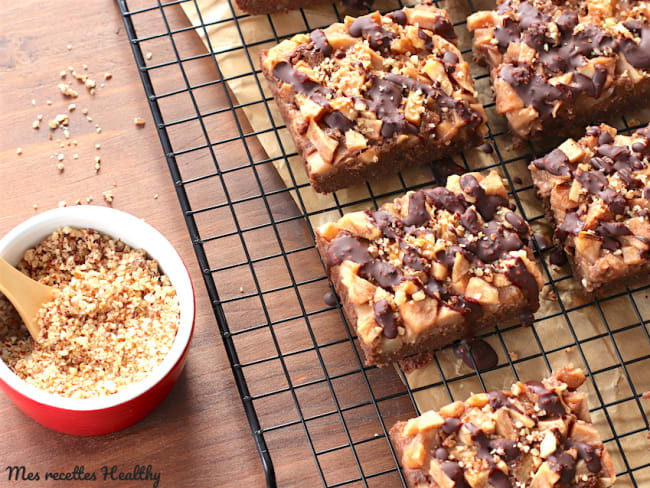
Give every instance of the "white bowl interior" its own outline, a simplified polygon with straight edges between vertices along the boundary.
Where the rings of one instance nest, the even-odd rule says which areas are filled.
[[[121,240],[133,248],[146,250],[151,257],[157,260],[162,270],[169,278],[176,289],[180,305],[180,322],[176,338],[168,355],[152,372],[147,378],[113,395],[89,399],[73,399],[49,393],[28,384],[12,372],[4,362],[0,359],[0,378],[17,391],[38,402],[60,408],[79,411],[105,409],[128,401],[138,396],[152,387],[165,377],[180,358],[190,339],[194,316],[194,302],[193,289],[187,269],[177,252],[162,234],[144,221],[124,212],[105,207],[93,206],[72,206],[48,211],[33,217],[16,227],[0,240],[0,255],[10,263],[16,265],[28,249],[35,246],[54,231],[66,226],[78,228],[90,228]]]

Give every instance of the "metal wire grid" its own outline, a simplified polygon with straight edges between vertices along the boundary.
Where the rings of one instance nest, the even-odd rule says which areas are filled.
[[[521,325],[501,327],[480,336],[496,338],[505,358],[494,370],[452,373],[439,353],[433,358],[441,381],[419,388],[411,388],[390,371],[364,366],[353,335],[341,324],[343,317],[340,307],[323,307],[319,296],[328,284],[314,245],[308,217],[330,209],[308,212],[298,190],[298,209],[293,206],[289,191],[307,188],[291,174],[293,187],[268,183],[274,161],[296,155],[283,150],[281,158],[270,158],[256,146],[255,136],[271,131],[282,148],[279,132],[284,126],[273,123],[272,129],[254,132],[241,117],[241,109],[256,104],[272,119],[268,98],[240,105],[226,85],[240,77],[253,76],[262,94],[261,79],[243,35],[241,22],[249,16],[237,14],[230,4],[231,18],[204,23],[198,0],[144,1],[144,5],[130,10],[126,0],[118,0],[122,16],[189,231],[238,388],[263,465],[268,487],[278,486],[273,460],[278,467],[309,462],[303,453],[310,452],[316,486],[394,486],[405,482],[386,432],[394,420],[420,413],[414,396],[428,388],[442,388],[452,401],[457,383],[476,380],[484,391],[489,373],[510,374],[519,381],[517,366],[536,360],[550,372],[555,354],[574,346],[589,376],[593,415],[601,418],[609,436],[604,441],[614,456],[621,480],[639,488],[638,475],[650,470],[649,459],[626,453],[643,441],[648,430],[648,413],[642,402],[644,370],[650,366],[650,334],[643,318],[649,315],[641,298],[650,285],[639,286],[600,300],[576,305],[563,303],[559,291],[571,277],[551,270],[544,259],[538,259],[546,274],[548,287],[559,298],[556,312],[538,318],[529,330],[537,351],[519,357],[509,354],[510,332],[521,332]],[[177,41],[179,35],[207,29],[227,22],[235,24],[252,69],[238,76],[224,77],[212,44],[208,53],[181,54]],[[510,176],[514,164],[524,164],[541,150],[531,145],[527,154],[508,157],[506,132],[492,125],[488,138],[495,150],[498,162],[480,169],[499,167],[513,190],[509,193],[520,211],[534,227],[543,223],[543,215],[526,215],[527,201],[534,188]],[[360,204],[379,206],[380,202],[413,188],[400,176],[401,190],[376,195],[368,184],[369,199],[342,202],[335,194],[335,207],[341,213]],[[166,12],[182,3],[194,4],[202,25],[173,27]],[[549,345],[537,325],[556,318],[564,320],[569,337],[565,343]],[[186,64],[205,58],[212,59],[217,77],[193,84]],[[184,117],[165,117],[161,106],[167,98],[187,94],[192,114]],[[622,398],[606,398],[599,387],[599,378],[608,379],[611,373],[618,373],[630,394]],[[148,41],[169,40],[172,56],[170,61],[147,63],[145,54]],[[604,329],[586,338],[575,322],[580,313],[596,310]],[[201,155],[212,167],[200,176],[185,177],[181,158]],[[230,137],[213,140],[208,118],[225,116],[236,132]],[[220,90],[226,102],[209,110],[203,109],[196,92],[204,88]],[[197,184],[210,185],[223,201],[208,205],[191,201]],[[636,334],[643,350],[630,359],[615,339],[630,332]],[[591,353],[594,343],[603,343],[612,350],[617,361],[601,366]],[[199,142],[175,148],[173,129],[190,127]],[[267,264],[286,273],[287,282],[280,286],[267,284],[264,268]],[[254,292],[232,290],[235,273],[247,269]],[[180,89],[155,90],[156,78],[163,71],[167,77],[183,80]],[[138,18],[161,20],[159,31],[142,35]],[[263,219],[240,219],[240,207],[256,205]],[[610,411],[633,418],[635,427],[617,431],[617,418]],[[236,246],[240,252],[213,265],[214,248],[221,253]],[[619,311],[622,303],[632,320],[611,320],[610,306]],[[239,149],[229,159],[221,149],[235,143]],[[535,241],[536,254],[542,257],[551,249]],[[248,181],[252,194],[239,196],[242,181]],[[231,218],[231,231],[209,225],[217,220],[220,225]],[[299,329],[302,340],[288,352],[286,344],[297,337]],[[307,14],[301,11],[305,32],[319,26],[309,25]],[[617,124],[620,129],[636,129],[624,118]],[[269,15],[273,38],[264,42],[281,40]],[[290,473],[278,473],[279,482],[290,477]],[[238,164],[223,164],[224,159],[244,161]],[[303,476],[301,486],[312,486]],[[475,80],[485,80],[488,74],[482,73]],[[475,11],[472,0],[467,0],[470,10]],[[455,29],[463,29],[464,22],[458,22]],[[323,448],[321,438],[331,443]]]

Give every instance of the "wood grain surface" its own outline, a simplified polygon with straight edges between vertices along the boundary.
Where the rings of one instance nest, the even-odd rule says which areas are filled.
[[[265,484],[262,470],[222,344],[145,98],[116,3],[112,1],[71,2],[27,0],[19,2],[3,2],[0,8],[0,199],[0,236],[35,213],[56,207],[61,199],[69,203],[93,195],[95,204],[103,205],[102,191],[113,190],[113,207],[135,214],[159,229],[177,248],[189,266],[196,288],[198,312],[195,335],[186,369],[170,396],[148,419],[120,433],[96,438],[78,438],[49,431],[22,414],[4,395],[0,395],[0,486],[62,486],[62,482],[8,483],[5,466],[24,465],[31,471],[72,471],[77,464],[98,473],[101,466],[117,465],[126,472],[136,464],[149,465],[161,473],[161,487],[257,487]],[[106,85],[91,96],[83,86],[73,82],[81,94],[75,100],[65,99],[57,89],[60,71],[70,66],[83,73],[83,64],[88,66],[87,74]],[[77,147],[59,148],[57,142],[48,140],[47,120],[59,113],[69,113],[71,138],[78,141]],[[191,67],[197,75],[214,76],[212,63],[206,58]],[[64,485],[95,486],[152,486],[145,482],[98,483],[78,482]],[[165,9],[171,21],[177,25],[188,24],[179,7]],[[188,36],[182,40],[184,48],[203,51],[199,39]],[[64,153],[65,171],[60,175],[55,160],[49,156]],[[134,116],[146,119],[146,126],[138,130],[133,123]],[[94,156],[101,155],[102,170],[95,175]],[[45,117],[38,131],[31,128],[39,113]],[[88,122],[80,111],[86,106],[94,122]],[[68,103],[76,103],[76,111],[67,112]],[[162,55],[152,47],[152,61]],[[15,152],[19,146],[24,150],[20,156]],[[104,82],[106,72],[113,78]],[[102,128],[97,134],[95,123]]]

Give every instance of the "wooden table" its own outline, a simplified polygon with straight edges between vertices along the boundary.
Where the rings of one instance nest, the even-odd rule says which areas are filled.
[[[167,400],[148,419],[120,433],[96,438],[80,438],[51,432],[24,415],[0,394],[0,486],[59,486],[63,483],[7,483],[5,466],[24,465],[31,471],[72,471],[77,464],[97,473],[102,466],[118,465],[121,470],[128,471],[135,465],[152,465],[153,470],[161,472],[161,487],[263,487],[263,473],[199,271],[124,30],[117,6],[112,0],[64,3],[28,0],[3,4],[0,20],[0,188],[0,236],[35,213],[56,207],[62,199],[69,204],[92,195],[94,204],[103,205],[102,192],[112,190],[114,197],[113,207],[141,217],[164,233],[188,263],[196,287],[198,311],[195,336],[185,371]],[[104,84],[92,98],[83,86],[73,83],[80,93],[77,100],[64,99],[57,88],[60,72],[70,66]],[[79,143],[76,147],[59,148],[56,142],[48,140],[47,120],[62,112],[70,114],[70,137]],[[100,483],[77,482],[81,486],[152,486],[144,482]],[[188,24],[179,7],[166,8],[167,15],[177,24]],[[64,173],[56,170],[57,159],[49,156],[64,153]],[[95,175],[94,156],[101,156],[102,171]],[[40,130],[31,129],[39,113],[44,116]],[[135,128],[134,116],[146,119],[145,128]],[[202,49],[199,39],[187,39],[193,49]],[[208,58],[195,69],[214,69]],[[86,106],[93,121],[88,123],[80,111]],[[68,103],[76,103],[75,112],[67,112]],[[112,79],[103,81],[106,72],[112,73]]]

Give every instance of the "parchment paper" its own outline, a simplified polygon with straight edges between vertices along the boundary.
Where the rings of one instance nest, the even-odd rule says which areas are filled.
[[[559,302],[549,284],[542,291],[541,307],[535,317],[549,317],[529,328],[499,323],[500,334],[489,334],[485,339],[498,352],[501,369],[481,375],[483,386],[474,371],[455,358],[450,348],[438,352],[432,362],[400,376],[416,391],[415,399],[420,411],[441,407],[453,398],[459,399],[481,390],[507,388],[516,380],[510,362],[521,380],[539,378],[550,373],[541,351],[547,351],[546,357],[553,369],[570,362],[586,369],[585,357],[599,390],[598,395],[590,379],[586,383],[591,407],[597,407],[624,399],[629,400],[593,411],[593,419],[605,439],[612,438],[611,422],[619,436],[645,427],[641,412],[650,417],[650,401],[633,399],[632,384],[637,394],[650,390],[650,360],[634,361],[648,354],[650,343],[645,325],[629,327],[650,318],[650,307],[646,291],[633,295],[638,312],[627,295],[595,304],[583,298],[575,281],[570,277],[556,282],[560,297]],[[258,52],[274,45],[276,36],[282,38],[308,29],[326,26],[337,20],[334,8],[328,3],[300,11],[235,19],[233,14],[242,14],[224,0],[198,0],[200,16],[192,1],[181,4],[207,49],[214,52],[225,78],[236,76],[227,83],[255,131],[266,131],[257,137],[288,188],[308,182],[301,157],[294,156],[285,161],[283,154],[296,153],[287,129],[281,128],[278,135],[271,129],[284,125],[275,102],[262,103],[271,96],[263,76],[253,71],[259,69]],[[495,145],[502,159],[508,162],[504,175],[515,188],[528,188],[518,193],[525,216],[530,219],[542,215],[542,208],[534,194],[525,156],[530,157],[531,151],[547,150],[563,139],[545,141],[541,147],[513,148],[509,135],[495,137]],[[336,204],[367,200],[371,196],[366,184],[322,196],[308,186],[291,192],[298,206],[310,214],[310,222],[314,227],[340,216]],[[629,467],[644,464],[650,456],[646,430],[620,439]],[[474,150],[456,158],[457,163],[477,169],[496,163],[495,156]],[[443,7],[447,9],[454,23],[462,22],[470,12],[465,0],[449,0]],[[397,176],[368,185],[375,195],[399,190],[403,187]],[[404,182],[409,186],[430,182],[433,176],[427,170],[413,169],[403,174]],[[475,83],[482,103],[491,104],[494,99],[486,76]],[[506,133],[506,123],[488,106],[489,126],[493,134]],[[608,446],[618,472],[626,469],[618,442],[610,441]],[[464,24],[456,27],[460,49],[471,49],[471,37]],[[536,220],[531,227],[551,243],[551,229],[545,220]],[[650,110],[627,115],[630,125],[650,121]],[[650,469],[635,471],[637,486],[650,486]],[[375,7],[383,11],[400,7],[395,0],[378,0]],[[489,0],[478,0],[474,2],[475,9],[489,9],[495,5]],[[552,272],[555,280],[571,274],[567,266]],[[345,208],[350,211],[367,207],[366,201]],[[630,479],[623,476],[616,486],[632,486]],[[485,73],[484,69],[472,64],[473,76]],[[562,313],[562,306],[566,309],[579,308],[569,313],[569,324]],[[222,21],[207,28],[208,42],[201,21],[205,24]],[[608,122],[620,128],[622,124],[619,118]],[[622,368],[619,356],[628,364]],[[340,4],[335,4],[341,13],[345,14]],[[441,371],[448,382],[443,385]],[[464,58],[470,62],[470,52]]]

